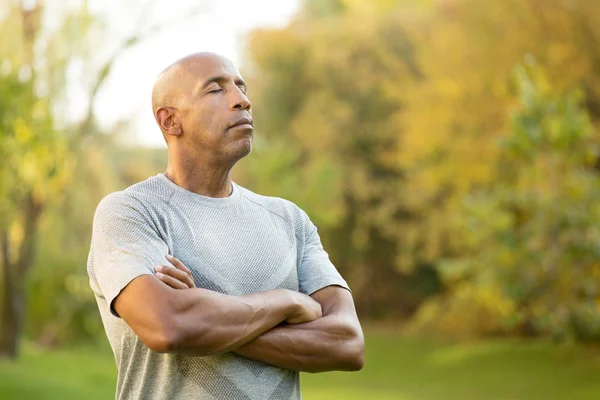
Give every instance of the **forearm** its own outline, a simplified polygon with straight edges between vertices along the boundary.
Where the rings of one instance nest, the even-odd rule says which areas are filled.
[[[203,300],[191,303],[183,312],[178,313],[179,327],[179,334],[174,352],[201,355],[222,353],[238,347],[256,338],[284,321],[289,313],[292,305],[288,300],[283,291],[272,291],[259,293],[246,296],[230,296],[197,288],[195,291],[202,291]]]
[[[362,368],[363,360],[364,342],[361,329],[354,322],[341,315],[329,315],[308,323],[293,325],[287,325],[274,328],[246,344],[233,351],[238,354],[251,359],[264,362],[281,368],[307,372],[321,372],[335,370],[354,371]]]
[[[244,296],[231,296],[203,289],[193,289],[182,291],[173,290],[163,297],[149,299],[143,308],[155,310],[154,317],[148,318],[147,314],[135,324],[138,336],[153,350],[160,352],[171,352],[201,356],[227,352],[248,342],[283,322],[293,310],[294,305],[291,298],[285,290],[276,290]],[[135,319],[135,312],[129,319]]]

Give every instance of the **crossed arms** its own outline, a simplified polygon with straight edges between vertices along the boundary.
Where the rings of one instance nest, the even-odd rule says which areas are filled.
[[[267,363],[282,368],[307,372],[320,372],[334,370],[361,370],[364,360],[364,340],[350,291],[338,286],[328,286],[309,296],[283,288],[244,296],[232,296],[200,288],[195,288],[188,269],[177,259],[169,258],[173,266],[163,266],[158,276],[144,275],[132,280],[114,300],[114,309],[128,324],[144,344],[153,351],[201,356],[218,354],[232,351],[247,358]]]

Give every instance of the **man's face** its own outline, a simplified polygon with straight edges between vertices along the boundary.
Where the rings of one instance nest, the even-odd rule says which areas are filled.
[[[186,147],[193,146],[190,150],[209,154],[219,159],[236,161],[249,154],[252,148],[253,132],[253,126],[250,102],[246,96],[246,86],[238,71],[229,60],[215,56],[198,58],[187,67],[186,81],[183,90],[183,95],[178,107],[178,111]]]

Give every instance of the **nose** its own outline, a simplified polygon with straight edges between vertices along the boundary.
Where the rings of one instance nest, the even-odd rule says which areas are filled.
[[[231,108],[234,110],[240,110],[249,111],[251,108],[251,103],[245,94],[238,88],[234,91],[236,94],[231,104],[232,104]]]

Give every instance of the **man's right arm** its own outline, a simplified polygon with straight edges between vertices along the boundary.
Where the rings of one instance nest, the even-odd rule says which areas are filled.
[[[298,323],[311,321],[321,316],[321,307],[317,302],[296,292],[280,289],[243,296],[233,296],[199,288],[187,290],[176,290],[166,286],[154,276],[145,275],[132,280],[113,301],[114,309],[128,324],[147,347],[158,352],[170,352],[201,356],[224,353],[251,341],[284,321]]]

